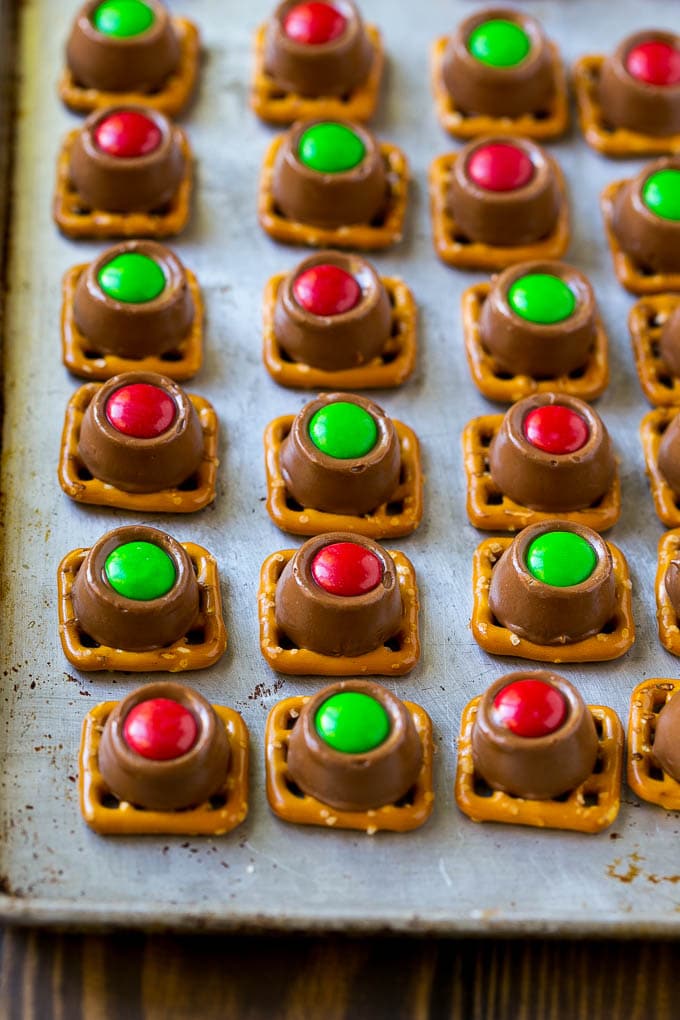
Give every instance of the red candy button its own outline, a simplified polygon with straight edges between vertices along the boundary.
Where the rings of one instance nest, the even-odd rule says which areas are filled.
[[[175,701],[163,697],[144,701],[136,705],[128,714],[124,722],[123,731],[125,741],[131,749],[143,757],[158,761],[174,759],[188,752],[195,743],[198,730],[195,718],[187,708]]]
[[[562,693],[550,684],[540,680],[527,678],[514,681],[502,689],[495,697],[493,705],[498,722],[517,736],[531,738],[546,736],[556,731],[563,723],[567,714],[567,703]]]
[[[159,147],[162,137],[160,129],[154,121],[143,113],[132,110],[120,110],[105,117],[95,126],[94,137],[98,148],[109,156],[121,158],[133,158],[148,155]]]
[[[470,180],[482,189],[493,191],[511,191],[525,186],[533,179],[534,167],[530,158],[524,150],[514,145],[503,143],[491,143],[477,148],[468,160],[467,171]]]
[[[120,388],[111,395],[106,404],[106,417],[113,428],[125,435],[133,438],[144,439],[156,438],[169,429],[176,417],[176,406],[173,399],[160,387],[146,383],[135,383]]]
[[[680,52],[667,42],[650,40],[633,47],[628,53],[626,59],[626,68],[632,77],[644,83],[659,86],[668,86],[678,84],[680,80]]]
[[[524,435],[531,445],[547,453],[554,454],[571,454],[582,448],[588,440],[589,432],[587,424],[583,417],[565,405],[552,404],[534,408],[524,419]]]
[[[292,8],[286,16],[283,25],[286,35],[295,42],[308,45],[322,45],[334,40],[344,33],[347,23],[347,19],[342,13],[330,4],[322,2],[308,2],[299,4]]]
[[[375,589],[382,580],[383,568],[380,560],[373,552],[358,544],[347,542],[340,542],[323,547],[314,557],[311,568],[312,575],[316,583],[327,592],[334,595],[349,597],[362,595]]]
[[[361,287],[353,276],[338,266],[330,264],[321,264],[312,267],[297,277],[293,284],[294,296],[299,305],[312,315],[327,317],[346,313],[357,305],[361,297]]]

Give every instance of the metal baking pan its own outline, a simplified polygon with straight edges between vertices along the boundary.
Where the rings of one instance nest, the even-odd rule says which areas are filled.
[[[261,366],[261,295],[267,276],[293,266],[304,253],[270,243],[256,224],[256,178],[271,133],[247,111],[252,31],[272,8],[272,0],[177,0],[177,8],[200,23],[206,52],[200,95],[185,122],[197,159],[196,197],[191,227],[174,245],[202,282],[207,304],[207,361],[190,388],[214,402],[222,424],[219,494],[213,507],[193,517],[149,517],[181,540],[197,540],[218,555],[231,647],[219,666],[184,678],[211,699],[241,710],[253,737],[250,815],[241,827],[222,839],[100,838],[87,828],[79,815],[76,776],[82,715],[98,701],[121,698],[145,677],[73,673],[58,644],[55,573],[62,554],[131,519],[127,513],[78,507],[61,494],[55,471],[64,409],[76,384],[60,365],[59,320],[62,274],[72,264],[94,256],[103,245],[69,242],[59,235],[49,216],[59,139],[77,121],[60,106],[55,90],[71,11],[48,0],[29,0],[21,5],[4,358],[2,621],[2,697],[0,701],[0,916],[3,921],[75,926],[199,929],[327,929],[457,933],[680,934],[679,819],[624,792],[620,816],[610,831],[596,837],[472,823],[457,812],[452,794],[457,726],[464,703],[515,663],[493,659],[478,648],[469,632],[472,551],[481,537],[465,519],[460,436],[465,421],[490,409],[470,383],[462,348],[459,301],[462,289],[482,276],[451,271],[437,262],[431,245],[426,183],[431,158],[456,146],[437,126],[428,80],[428,45],[474,7],[472,1],[430,0],[417,8],[384,0],[363,0],[365,15],[384,30],[390,65],[376,130],[405,148],[414,174],[404,243],[374,260],[383,271],[404,277],[421,305],[418,373],[404,388],[376,396],[390,412],[416,429],[422,441],[426,472],[426,518],[416,535],[399,543],[417,567],[422,598],[423,661],[409,677],[392,682],[396,692],[423,705],[435,720],[436,807],[431,821],[415,834],[370,836],[289,826],[272,817],[265,798],[262,743],[266,711],[284,694],[317,691],[324,680],[280,679],[265,666],[258,649],[256,594],[259,567],[267,553],[296,544],[268,522],[261,435],[269,418],[298,409],[310,396],[277,388]],[[612,384],[598,404],[620,454],[625,510],[611,537],[625,552],[632,567],[638,639],[631,653],[614,664],[562,668],[591,702],[612,705],[625,720],[630,690],[645,676],[677,676],[678,662],[662,650],[656,635],[653,590],[656,544],[662,532],[647,491],[637,427],[646,407],[634,371],[625,322],[631,300],[615,282],[599,216],[598,195],[605,182],[630,174],[637,164],[607,162],[590,151],[575,130],[552,148],[566,171],[575,221],[569,258],[592,278],[611,340]],[[525,6],[540,18],[569,61],[584,52],[612,47],[619,37],[642,25],[672,27],[678,13],[672,0],[618,0],[614,19],[610,0],[535,0]]]

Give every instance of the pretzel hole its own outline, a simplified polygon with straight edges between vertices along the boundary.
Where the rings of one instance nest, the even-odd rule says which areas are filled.
[[[509,381],[516,378],[514,374],[510,372],[500,369],[494,367],[492,370],[493,374],[498,380],[505,381]]]
[[[93,476],[91,473],[83,463],[77,460],[76,473],[79,480],[84,482],[88,482],[93,480]]]
[[[393,653],[397,653],[402,650],[404,642],[404,634],[400,632],[384,642],[384,647]]]
[[[654,426],[655,430],[658,436],[662,436],[665,432],[669,426],[670,422],[666,420],[660,420],[656,422],[655,421]]]
[[[493,506],[499,506],[503,504],[504,498],[503,494],[498,490],[494,490],[492,489],[487,492],[485,501],[486,505]]]
[[[584,365],[573,370],[569,372],[568,377],[573,380],[577,380],[582,378],[585,374],[587,366]]]
[[[194,646],[204,644],[206,640],[206,634],[204,626],[198,626],[191,629],[185,636],[185,641],[187,645]]]
[[[169,351],[163,352],[160,356],[160,361],[171,362],[178,362],[182,360],[183,356],[182,351],[174,349]]]
[[[208,801],[210,809],[215,810],[223,809],[228,804],[228,798],[226,794],[222,793],[218,793],[211,796]]]
[[[187,492],[196,491],[200,485],[200,477],[198,472],[194,472],[191,476],[181,483],[176,488],[180,491]]]
[[[289,730],[293,729],[297,722],[298,716],[287,714],[285,721],[285,729]],[[287,745],[285,748],[285,756],[287,759]]]
[[[597,736],[599,741],[601,742],[603,738],[603,727],[602,720],[593,716],[593,720]]]
[[[397,808],[410,807],[414,806],[417,790],[415,784],[400,798],[392,805]]]
[[[491,798],[495,792],[483,778],[476,772],[473,774],[473,787],[475,795],[482,798]]]
[[[305,508],[299,503],[289,494],[286,491],[286,507],[290,510],[294,512],[298,513],[302,512]]]
[[[453,241],[462,246],[467,246],[472,243],[469,237],[459,232],[458,232],[453,235]]]
[[[97,360],[103,357],[102,353],[92,349],[87,349],[82,351],[83,357],[88,360]]]
[[[533,118],[537,121],[544,121],[548,119],[551,115],[551,110],[541,109],[532,114]]]
[[[647,264],[641,263],[637,266],[638,271],[642,276],[647,277],[652,277],[657,275],[656,270]]]
[[[305,799],[305,794],[289,775],[290,774],[285,774],[284,780],[286,787],[291,795],[299,799]]]
[[[376,215],[370,222],[370,226],[376,228],[382,228],[386,222],[388,209],[386,207],[379,211]]]
[[[285,651],[299,650],[299,646],[297,645],[282,632],[280,630],[277,634],[276,642],[281,649]]]
[[[658,383],[668,389],[673,389],[675,382],[673,378],[667,374],[659,372],[657,375],[657,379]]]
[[[494,437],[494,432],[480,432],[479,437],[479,442],[482,448],[489,448]]]
[[[390,337],[395,338],[399,336],[401,332],[401,324],[398,318],[392,318],[391,326]]]
[[[78,628],[78,635],[80,644],[84,647],[94,649],[101,647],[100,643],[98,642],[88,634]]]
[[[404,511],[404,500],[394,500],[396,501],[389,502],[386,506],[385,511],[388,516],[396,516],[401,515]]]
[[[597,806],[599,802],[600,797],[599,793],[595,792],[585,792],[583,795],[583,805],[588,808]]]
[[[600,633],[608,635],[615,633],[619,625],[618,617],[614,616],[601,628]]]
[[[603,761],[601,755],[598,755],[592,770],[592,774],[601,774],[603,770]]]
[[[102,794],[100,802],[102,807],[108,810],[117,810],[120,806],[120,802],[113,793],[107,791]]]
[[[647,323],[650,328],[657,328],[663,326],[666,320],[666,316],[660,313],[654,312],[650,312],[647,319]],[[653,343],[653,350],[656,346],[656,353],[658,353],[658,345]]]

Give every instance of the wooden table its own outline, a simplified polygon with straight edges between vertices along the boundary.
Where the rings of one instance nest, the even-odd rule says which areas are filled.
[[[676,1020],[680,1013],[680,947],[673,943],[645,942],[604,943],[548,941],[537,942],[370,939],[212,936],[178,937],[132,933],[109,936],[62,935],[18,930],[5,932],[0,941],[0,1020],[251,1020]]]

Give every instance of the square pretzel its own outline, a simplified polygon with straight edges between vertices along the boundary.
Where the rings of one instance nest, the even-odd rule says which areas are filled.
[[[423,509],[423,482],[419,442],[413,430],[397,420],[393,421],[401,452],[401,471],[399,485],[388,503],[383,504],[369,514],[361,515],[328,512],[299,506],[288,491],[280,467],[280,453],[282,444],[290,432],[295,416],[286,415],[275,419],[267,425],[264,437],[266,477],[267,481],[267,510],[272,520],[281,530],[296,535],[313,536],[335,531],[350,532],[374,539],[401,537],[413,533],[421,523]]]
[[[53,217],[59,229],[65,236],[76,239],[138,238],[142,237],[159,239],[177,235],[183,230],[189,220],[193,173],[192,162],[192,153],[185,133],[178,126],[174,127],[184,159],[184,173],[176,192],[167,205],[160,209],[149,212],[112,212],[90,208],[84,203],[70,180],[70,159],[73,146],[80,129],[71,130],[65,137],[57,162],[57,177],[53,208]]]
[[[62,287],[61,331],[62,345],[62,361],[70,373],[81,378],[105,381],[118,374],[131,371],[153,372],[164,375],[178,382],[186,381],[196,375],[201,367],[203,359],[204,307],[200,286],[194,273],[186,268],[187,283],[194,308],[194,316],[190,331],[175,349],[159,355],[151,355],[138,358],[122,357],[97,351],[79,329],[75,319],[74,308],[75,289],[81,276],[87,270],[89,263],[72,266],[65,274]]]
[[[347,249],[365,251],[385,249],[398,243],[402,238],[407,200],[409,173],[408,163],[405,155],[398,147],[386,142],[378,143],[386,167],[388,182],[388,194],[385,208],[377,222],[346,225],[333,228],[316,226],[288,218],[278,208],[274,199],[272,183],[275,160],[283,139],[282,135],[273,141],[266,152],[262,168],[258,197],[258,219],[263,230],[275,240],[289,244],[313,247]]]
[[[680,409],[676,407],[659,407],[647,413],[642,420],[640,427],[640,433],[646,469],[656,513],[664,525],[671,528],[680,528],[680,499],[676,496],[659,467],[658,454],[664,432],[678,413]]]
[[[606,235],[612,256],[615,273],[620,284],[631,293],[637,295],[646,295],[657,294],[669,291],[680,291],[680,272],[656,272],[638,263],[622,249],[613,231],[613,220],[614,204],[619,191],[627,183],[626,179],[610,182],[601,193],[601,205]]]
[[[665,578],[667,570],[673,560],[680,559],[680,528],[665,533],[659,541],[658,552],[658,564],[655,578],[656,610],[659,638],[663,647],[673,655],[680,656],[680,621],[665,587]]]
[[[536,242],[517,245],[492,245],[472,240],[463,234],[449,208],[449,193],[452,174],[459,153],[451,153],[435,158],[431,165],[429,175],[429,189],[434,248],[441,261],[455,268],[486,270],[499,270],[523,261],[561,259],[568,247],[570,239],[570,216],[564,177],[556,161],[549,157],[557,181],[559,209],[556,223],[550,234]]]
[[[627,743],[628,750],[627,765],[627,783],[639,798],[672,811],[680,811],[680,783],[664,771],[656,762],[653,756],[654,739],[658,715],[668,701],[680,691],[680,680],[668,678],[650,678],[639,683],[634,689],[631,696]]]
[[[598,756],[592,773],[577,787],[564,796],[545,800],[532,800],[492,789],[475,770],[472,752],[472,733],[481,697],[475,697],[465,707],[461,721],[455,782],[455,796],[459,809],[476,823],[488,821],[542,828],[560,829],[595,834],[613,824],[619,812],[623,757],[623,728],[617,714],[606,706],[587,705],[595,724],[598,740]]]
[[[587,144],[603,155],[614,158],[627,158],[670,155],[680,152],[680,134],[662,137],[608,125],[604,117],[599,98],[599,83],[605,58],[601,55],[585,55],[575,62],[572,76],[580,126]]]
[[[501,403],[513,403],[522,398],[533,394],[557,391],[588,401],[595,399],[603,393],[609,382],[608,338],[600,315],[596,316],[594,341],[588,360],[584,366],[566,375],[538,379],[525,375],[513,375],[498,366],[493,355],[484,348],[480,327],[482,307],[491,290],[491,283],[485,282],[471,286],[464,291],[461,304],[464,343],[466,356],[473,381],[480,392],[490,400]]]
[[[179,43],[180,55],[177,67],[160,88],[152,92],[136,91],[115,92],[86,87],[79,85],[68,67],[64,68],[58,86],[59,96],[67,107],[77,113],[87,113],[113,106],[141,105],[162,113],[169,117],[175,117],[186,107],[195,89],[200,59],[200,39],[198,29],[194,23],[183,17],[172,17],[172,24]]]
[[[138,512],[191,513],[203,508],[213,501],[216,493],[218,420],[212,405],[202,397],[192,394],[188,395],[199,416],[203,438],[203,456],[197,470],[179,486],[154,492],[128,492],[93,477],[80,458],[78,448],[83,417],[89,405],[100,387],[98,383],[88,383],[79,388],[71,398],[66,411],[58,469],[59,482],[64,492],[76,502],[132,510]]]
[[[637,301],[630,311],[628,323],[637,373],[643,391],[648,400],[655,406],[680,405],[680,378],[675,377],[660,355],[660,341],[663,327],[680,303],[680,295],[670,294],[649,295]]]
[[[443,80],[443,61],[449,38],[443,35],[434,41],[431,52],[432,87],[438,119],[441,126],[447,133],[459,139],[470,140],[482,135],[492,134],[514,135],[539,141],[557,138],[565,133],[569,124],[569,109],[566,74],[557,46],[550,42],[555,93],[545,109],[516,116],[496,116],[481,114],[469,114],[458,109]]]
[[[398,278],[380,277],[390,301],[392,319],[390,334],[382,351],[375,359],[361,366],[331,371],[291,360],[281,347],[276,336],[274,321],[274,314],[278,292],[287,274],[281,273],[270,278],[265,287],[263,306],[263,359],[266,369],[275,382],[285,387],[321,390],[356,390],[391,388],[399,386],[409,378],[415,367],[417,347],[417,309],[412,291]]]
[[[73,550],[64,557],[59,565],[57,578],[59,634],[64,653],[69,662],[81,671],[176,672],[207,668],[219,660],[227,648],[227,633],[222,614],[222,605],[217,564],[213,556],[204,548],[194,543],[181,543],[191,559],[197,578],[199,589],[199,617],[190,632],[170,645],[150,651],[129,651],[100,645],[81,629],[75,616],[72,595],[73,583],[89,549],[84,548]]]
[[[266,71],[264,66],[266,25],[261,25],[256,31],[254,42],[254,69],[250,100],[251,109],[261,119],[272,124],[287,125],[299,120],[334,119],[368,122],[373,116],[377,107],[384,64],[384,51],[381,34],[375,25],[365,25],[366,32],[373,51],[372,63],[366,80],[346,95],[311,97],[285,91]]]
[[[245,820],[248,810],[249,737],[247,728],[239,713],[227,707],[219,705],[212,706],[227,734],[230,751],[228,770],[223,786],[208,801],[188,809],[165,811],[146,809],[125,801],[119,801],[107,788],[98,765],[98,751],[105,722],[117,703],[105,702],[94,707],[86,716],[83,723],[79,761],[79,789],[81,812],[88,826],[101,835],[197,835],[219,836],[228,833]]]
[[[517,503],[501,491],[492,479],[489,466],[489,449],[500,428],[504,418],[503,413],[474,418],[465,426],[462,437],[464,466],[467,489],[467,512],[470,522],[479,529],[497,531],[517,531],[527,526],[554,518],[556,513],[532,509]],[[617,465],[611,484],[606,493],[591,506],[583,509],[559,512],[560,519],[586,526],[600,532],[610,529],[619,518],[621,510],[621,500],[619,470]]]
[[[635,639],[635,630],[632,612],[631,581],[627,563],[621,551],[611,543],[606,543],[612,556],[615,581],[615,605],[611,619],[599,634],[568,644],[546,645],[533,642],[519,636],[499,623],[494,616],[489,605],[489,588],[494,567],[513,539],[508,536],[485,539],[476,549],[473,555],[473,604],[471,627],[474,638],[481,647],[490,654],[522,658],[543,662],[558,663],[599,662],[619,658],[629,650]]]
[[[263,657],[274,670],[285,675],[310,676],[401,676],[411,671],[420,659],[420,650],[418,616],[419,604],[415,573],[413,566],[404,554],[395,550],[387,550],[395,565],[402,604],[401,626],[398,633],[378,648],[358,656],[337,656],[324,654],[294,645],[280,630],[276,622],[276,587],[285,567],[298,550],[287,549],[271,554],[262,564],[258,594],[260,645]]]
[[[289,772],[287,762],[290,734],[296,723],[303,704],[310,699],[306,696],[293,696],[277,703],[271,710],[267,719],[265,737],[266,790],[271,810],[282,820],[296,824],[319,826],[323,828],[360,830],[372,835],[378,831],[404,832],[419,828],[428,820],[433,809],[434,797],[432,771],[433,749],[432,724],[428,714],[418,705],[404,700],[405,706],[411,716],[420,740],[423,753],[421,770],[412,788],[398,802],[373,809],[354,811],[336,809],[303,792],[294,781]]]

